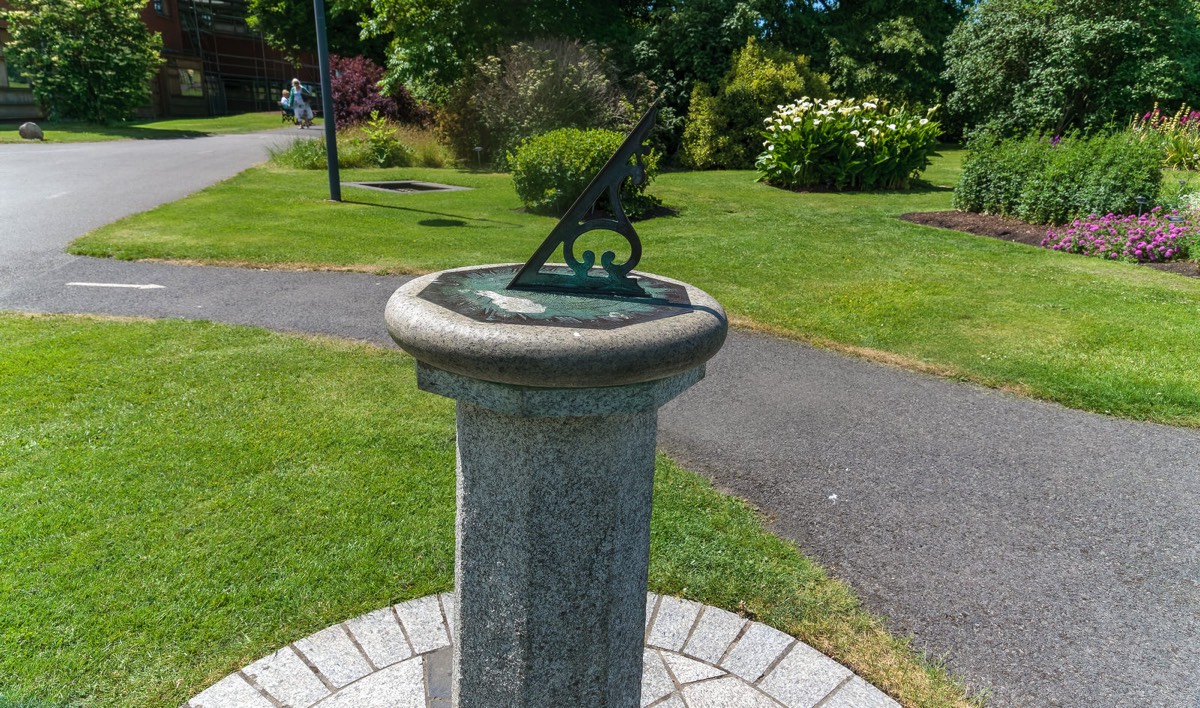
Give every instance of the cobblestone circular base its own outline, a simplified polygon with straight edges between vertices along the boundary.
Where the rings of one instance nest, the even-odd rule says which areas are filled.
[[[446,708],[450,707],[451,663],[450,619],[455,611],[453,594],[428,596],[375,611],[325,629],[289,645],[224,678],[187,702],[188,708]],[[648,597],[641,707],[646,708],[813,708],[890,708],[900,705],[846,668],[803,643],[770,627],[706,605],[651,593]]]

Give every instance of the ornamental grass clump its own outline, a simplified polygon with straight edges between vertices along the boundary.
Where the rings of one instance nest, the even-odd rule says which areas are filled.
[[[1167,216],[1159,206],[1140,216],[1132,214],[1126,215],[1109,213],[1101,216],[1093,214],[1084,219],[1077,219],[1060,229],[1050,229],[1042,242],[1042,246],[1059,251],[1139,263],[1180,260],[1188,257],[1188,246],[1196,242],[1197,230],[1195,219],[1172,211]]]
[[[825,188],[839,190],[905,189],[910,181],[929,165],[941,130],[939,124],[931,119],[936,107],[920,115],[903,108],[890,108],[884,100],[828,99],[824,100],[805,97],[789,105],[777,107],[771,117],[765,119],[765,151],[757,158],[758,180],[783,188]]]
[[[1188,170],[1200,170],[1200,111],[1193,110],[1186,104],[1182,105],[1174,115],[1168,115],[1162,112],[1156,102],[1152,110],[1146,113],[1140,118],[1135,118],[1130,125],[1131,130],[1144,140],[1152,140],[1160,143],[1163,153],[1163,163],[1164,167]]]

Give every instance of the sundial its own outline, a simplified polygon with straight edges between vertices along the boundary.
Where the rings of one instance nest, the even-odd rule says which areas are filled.
[[[687,289],[678,283],[632,271],[642,256],[642,244],[620,201],[620,189],[626,178],[638,186],[646,181],[646,140],[655,122],[658,106],[655,102],[526,263],[522,265],[501,265],[442,272],[419,293],[417,297],[479,322],[601,329],[611,329],[686,313],[692,310]],[[630,254],[623,262],[617,262],[617,254],[609,249],[597,256],[594,250],[580,248],[584,236],[595,231],[611,231],[625,238]],[[548,262],[561,250],[562,263]],[[597,209],[602,198],[608,207],[607,213]]]

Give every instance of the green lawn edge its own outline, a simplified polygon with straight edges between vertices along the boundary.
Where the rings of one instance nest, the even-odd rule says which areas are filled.
[[[41,120],[33,121],[41,127],[47,143],[105,142],[119,140],[158,140],[203,137],[207,136],[256,132],[288,127],[283,121],[280,112],[258,112],[214,117],[148,119],[114,123],[109,125],[101,125],[77,121],[63,121]],[[26,121],[0,122],[0,144],[29,143],[17,134],[18,127]]]
[[[297,638],[379,607],[451,588],[453,560],[454,458],[453,402],[417,391],[409,356],[369,345],[200,322],[0,314],[0,398],[7,406],[0,425],[0,595],[0,707],[176,705],[223,676]],[[746,614],[804,639],[910,706],[969,705],[962,688],[945,670],[922,657],[862,608],[852,591],[763,527],[763,521],[746,502],[719,493],[707,481],[661,456],[657,460],[650,588]]]
[[[645,248],[639,270],[682,279],[706,290],[723,304],[735,324],[917,370],[989,386],[1091,412],[1181,426],[1200,427],[1200,298],[1200,279],[900,221],[903,213],[949,209],[963,151],[945,146],[916,190],[878,193],[792,193],[756,183],[751,172],[674,172],[660,175],[650,189],[672,212],[637,224]],[[345,170],[342,180],[414,179],[471,187],[469,191],[397,195],[343,186],[343,203],[329,203],[326,174],[262,166],[181,200],[103,227],[72,243],[70,251],[79,255],[279,268],[343,269],[382,273],[424,273],[450,267],[526,260],[551,230],[555,220],[524,212],[506,175],[443,169]],[[625,252],[622,240],[593,234],[587,247]]]

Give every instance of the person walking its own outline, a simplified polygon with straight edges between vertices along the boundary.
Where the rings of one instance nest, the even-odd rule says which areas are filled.
[[[298,78],[292,79],[292,86],[290,94],[290,106],[293,111],[294,117],[301,129],[313,126],[313,112],[310,104],[308,100],[312,96],[306,93]]]

